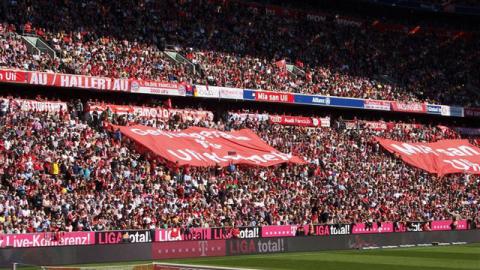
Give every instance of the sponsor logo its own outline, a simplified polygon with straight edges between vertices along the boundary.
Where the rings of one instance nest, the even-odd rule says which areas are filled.
[[[396,102],[392,102],[392,108],[394,111],[413,112],[425,112],[426,109],[424,104],[420,103],[408,103]]]
[[[450,111],[450,106],[442,106],[444,105],[440,106],[441,108],[440,113],[442,114],[440,115],[446,116],[450,116],[451,112]]]
[[[180,84],[178,88],[179,95],[183,95],[182,96],[186,95],[186,87],[184,85]]]
[[[208,87],[203,85],[196,85],[195,87],[194,94],[195,96],[202,97],[207,97],[216,98],[220,97],[220,90],[223,88],[212,86]]]
[[[200,256],[207,256],[208,246],[208,241],[199,241],[198,244],[200,252]]]
[[[364,107],[365,109],[380,110],[390,111],[390,103],[389,101],[371,100],[365,100],[364,103]]]
[[[423,111],[421,104],[415,103],[397,103],[397,106],[398,110],[407,111]]]
[[[268,253],[283,252],[287,251],[285,249],[284,238],[280,238],[276,240],[259,241],[257,242],[258,252],[261,253]]]
[[[427,112],[429,113],[438,114],[442,114],[442,112],[444,108],[441,107],[443,106],[435,105],[427,105]]]
[[[263,239],[245,239],[227,240],[227,250],[229,255],[247,254],[264,253],[274,253],[283,252],[287,251],[286,242],[283,238],[279,238],[275,239],[271,239],[267,240]]]
[[[316,225],[315,231],[316,235],[324,236],[326,235],[330,235],[330,226],[328,225],[318,225],[317,227]]]
[[[293,225],[281,225],[277,226],[268,226],[262,227],[262,237],[267,237],[265,238],[272,237],[279,237],[288,236],[286,237],[295,236],[296,234],[297,226]]]
[[[210,241],[204,240],[199,241],[192,241],[170,242],[157,242],[152,244],[152,258],[155,259],[180,258],[196,257],[215,256],[225,256],[226,254],[225,240]]]
[[[186,240],[206,240],[210,239],[209,233],[209,229],[202,229],[200,230],[189,230],[182,233],[183,239]]]
[[[132,92],[136,92],[139,91],[139,86],[140,88],[138,81],[132,81],[131,86],[131,90]]]
[[[74,232],[72,233],[46,233],[24,234],[18,234],[6,235],[0,236],[0,247],[12,247],[16,248],[33,247],[61,246],[76,245],[89,245],[94,244],[93,239],[93,233],[87,232]]]
[[[258,227],[254,227],[252,228],[240,228],[239,233],[238,239],[239,238],[259,238],[260,236],[260,228]]]
[[[274,115],[270,117],[270,120],[274,123],[282,123],[282,118],[283,120],[282,116],[276,115]]]
[[[193,240],[210,240],[211,238],[210,228],[192,228],[187,230],[179,229],[164,229],[156,231],[156,241],[162,242],[167,241]],[[171,236],[174,231],[176,236]]]
[[[316,235],[322,236],[333,235],[346,235],[351,234],[351,226],[350,224],[346,224],[342,225],[338,224],[340,225],[319,225],[315,226],[315,231]]]
[[[261,234],[261,231],[259,227],[241,227],[237,229],[239,229],[239,233],[238,238],[242,239],[249,238],[259,238]],[[217,239],[229,239],[233,237],[231,229],[223,228],[212,228],[212,239],[216,240]]]
[[[127,242],[128,243],[145,243],[152,242],[152,232],[147,230],[148,231],[121,231],[99,232],[95,232],[96,240],[96,244],[114,244]],[[123,240],[127,238],[129,240]]]
[[[330,233],[333,235],[345,235],[350,234],[351,230],[351,225],[330,225]]]
[[[409,222],[411,223],[407,223],[406,231],[413,232],[419,232],[423,231],[422,229],[422,225],[425,223],[419,222]]]
[[[243,89],[237,88],[220,88],[219,96],[222,98],[231,99],[243,99],[244,95]]]
[[[315,118],[296,116],[289,116],[271,115],[270,118],[270,122],[283,125],[305,126],[312,127],[320,126],[325,127],[329,127],[330,125],[330,119],[329,117],[321,118]]]
[[[330,99],[329,97],[313,97],[312,99],[312,103],[321,104],[330,105],[331,100]]]

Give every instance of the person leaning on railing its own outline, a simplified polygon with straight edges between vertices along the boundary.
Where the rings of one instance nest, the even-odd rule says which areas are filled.
[[[311,236],[316,235],[315,230],[315,228],[313,224],[309,224],[308,231],[308,235]]]
[[[124,234],[123,232],[122,238],[122,242],[125,243],[129,243],[130,241],[129,234],[130,233],[126,232]]]
[[[297,236],[305,236],[304,226],[298,226],[296,232],[295,236],[296,235]]]

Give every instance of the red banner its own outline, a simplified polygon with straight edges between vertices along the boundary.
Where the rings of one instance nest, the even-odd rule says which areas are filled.
[[[0,70],[0,82],[20,83],[26,83],[26,72],[22,71],[6,70]]]
[[[294,101],[294,97],[292,94],[286,93],[273,92],[263,91],[257,91],[253,94],[255,95],[255,100],[259,101],[276,102],[289,103],[293,103]]]
[[[99,77],[79,75],[63,74],[57,73],[35,72],[29,72],[27,84],[37,85],[52,86],[74,88],[93,89],[100,90],[119,91],[126,92],[130,91],[130,84],[128,79],[115,79],[104,77]]]
[[[114,78],[79,75],[65,74],[59,73],[37,72],[13,70],[0,70],[0,82],[25,83],[33,85],[51,86],[73,88],[92,89],[99,90],[116,91],[140,93],[162,95],[185,96],[187,91],[188,85],[180,83],[168,82],[147,81],[119,78]]]
[[[170,132],[139,125],[126,127],[115,126],[114,128],[119,128],[121,132],[141,145],[145,147],[157,155],[171,162],[176,163],[181,166],[185,165],[198,166],[216,166],[214,165],[226,166],[230,164],[243,164],[263,166],[269,166],[287,162],[303,164],[303,160],[290,154],[285,154],[278,151],[264,142],[254,133],[248,129],[243,129],[238,131],[226,132],[211,129],[196,127],[192,127],[180,132]]]
[[[153,107],[133,106],[125,105],[103,104],[89,104],[88,112],[91,112],[95,111],[102,112],[110,108],[111,112],[117,114],[133,114],[142,117],[151,119],[156,118],[165,119],[169,119],[173,115],[178,115],[184,119],[191,118],[197,120],[213,120],[213,113],[210,111],[193,110],[183,109],[170,109],[159,107]]]
[[[395,102],[391,102],[392,109],[393,111],[406,112],[422,113],[426,113],[426,105],[422,103],[413,103]]]
[[[0,100],[8,101],[8,106],[10,106],[12,110],[29,111],[34,112],[50,112],[57,113],[61,111],[67,111],[68,108],[66,102],[52,101],[38,101],[34,100],[16,99],[11,100],[2,98]]]
[[[427,171],[431,173],[435,173],[441,176],[446,174],[457,173],[465,173],[480,174],[480,149],[472,145],[466,140],[443,140],[432,143],[405,143],[387,139],[376,137],[376,140],[386,149],[390,152],[399,155],[404,162]]]
[[[320,118],[309,117],[295,116],[287,116],[275,115],[271,115],[269,118],[270,122],[272,123],[284,125],[300,126],[309,127],[330,127],[330,117]]]

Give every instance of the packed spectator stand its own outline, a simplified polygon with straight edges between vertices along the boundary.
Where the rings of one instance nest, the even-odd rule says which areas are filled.
[[[223,117],[215,117],[205,111],[188,110],[152,118],[144,117],[131,113],[116,114],[110,109],[113,105],[72,101],[67,108],[63,106],[42,107],[17,99],[4,99],[1,104],[1,139],[0,231],[6,233],[61,231],[170,228],[175,227],[251,226],[289,224],[314,224],[395,221],[423,221],[447,219],[479,220],[479,177],[475,175],[451,175],[440,178],[409,166],[394,156],[385,152],[373,139],[374,135],[406,141],[433,141],[445,138],[459,138],[459,134],[452,129],[412,123],[391,123],[389,130],[379,130],[361,120],[332,119],[331,127],[308,128],[273,124],[256,113],[246,112],[231,112]],[[304,158],[308,164],[298,166],[286,164],[272,167],[253,167],[233,166],[209,168],[181,167],[168,163],[146,152],[139,152],[134,143],[110,128],[110,124],[130,125],[139,123],[165,130],[180,130],[190,126],[199,126],[225,130],[250,128],[269,144],[282,152],[295,154]],[[37,110],[19,109],[22,102],[35,106]]]
[[[5,67],[77,74],[164,81],[178,81],[196,84],[226,86],[254,89],[388,100],[431,102],[452,105],[479,105],[477,99],[469,98],[479,87],[477,72],[480,68],[479,41],[477,32],[447,29],[440,31],[430,31],[428,26],[386,25],[379,20],[363,21],[357,18],[345,18],[340,15],[319,13],[313,17],[292,9],[290,16],[271,14],[265,7],[240,1],[196,1],[141,1],[136,5],[129,1],[10,1],[1,6],[3,23],[0,32],[4,46],[0,49],[1,65]],[[56,51],[56,57],[43,53],[36,55],[28,51],[17,35],[33,35],[41,37]],[[169,47],[188,61],[184,62],[172,61],[164,52]]]
[[[391,221],[395,222],[464,219],[480,221],[479,200],[480,179],[478,175],[456,174],[439,177],[410,166],[383,150],[375,140],[376,136],[410,142],[426,142],[462,137],[455,130],[447,127],[416,123],[413,119],[387,124],[360,119],[347,120],[332,116],[329,126],[308,127],[288,126],[273,123],[262,113],[232,110],[221,115],[197,107],[171,109],[171,102],[148,110],[155,112],[155,116],[135,113],[146,104],[134,104],[128,112],[114,111],[116,104],[106,101],[44,103],[9,97],[0,100],[0,233],[12,233],[194,227],[251,226],[292,224],[331,224]],[[307,16],[301,11],[291,11],[292,15],[271,14],[264,6],[237,1],[52,1],[18,1],[4,1],[0,8],[0,67],[24,70],[158,81],[172,81],[192,84],[387,100],[428,102],[464,105],[480,105],[470,93],[479,87],[480,58],[478,33],[459,30],[429,31],[428,27],[404,25],[394,31],[380,20],[366,21],[321,12],[314,16]],[[140,149],[120,132],[112,128],[111,124],[125,126],[140,124],[174,132],[196,125],[225,131],[250,128],[270,145],[282,152],[300,156],[306,161],[305,165],[284,164],[267,168],[238,166],[203,168],[177,166]],[[26,41],[27,36],[39,37],[53,49],[54,54],[33,51]],[[183,60],[173,59],[170,52],[178,55]],[[470,138],[474,144],[480,145],[478,138]]]

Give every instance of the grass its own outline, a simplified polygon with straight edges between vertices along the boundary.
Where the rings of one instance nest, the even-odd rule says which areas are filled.
[[[446,246],[366,250],[331,251],[296,253],[290,253],[259,255],[250,255],[223,257],[217,257],[186,259],[166,260],[161,262],[168,263],[237,268],[283,270],[314,270],[312,269],[331,270],[356,269],[363,270],[449,270],[455,269],[480,270],[480,243],[475,244]],[[85,265],[90,267],[101,266],[124,266],[129,264],[133,264],[150,263],[148,262],[135,262],[125,263]]]
[[[472,245],[454,246],[429,247],[391,249],[363,250],[336,251],[280,254],[235,256],[231,257],[203,258],[183,260],[170,260],[169,262],[186,264],[231,267],[261,269],[284,270],[296,269],[307,270],[319,269],[324,270],[336,270],[340,269],[391,270],[441,270],[464,269],[480,270],[480,244],[470,244]]]

